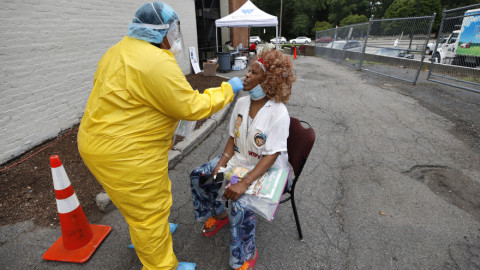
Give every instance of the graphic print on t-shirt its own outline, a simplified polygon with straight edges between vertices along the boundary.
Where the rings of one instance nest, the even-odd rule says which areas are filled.
[[[256,133],[254,137],[254,142],[257,147],[258,148],[262,147],[265,144],[266,140],[266,135],[262,133],[260,134],[261,133]]]
[[[237,118],[235,125],[234,142],[234,151],[239,152],[237,144],[237,139],[238,139],[240,135],[240,131],[239,131],[241,124],[243,120],[243,117],[240,113],[239,115],[238,113]]]

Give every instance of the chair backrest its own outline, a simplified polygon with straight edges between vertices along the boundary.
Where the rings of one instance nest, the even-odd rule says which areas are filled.
[[[289,161],[293,168],[295,176],[295,180],[298,178],[309,155],[315,141],[315,133],[308,123],[305,122],[293,117],[290,117],[290,121],[289,136],[287,140],[287,145]],[[302,126],[302,122],[307,124],[310,127],[306,128]]]
[[[299,52],[300,54],[304,54],[306,57],[306,46],[304,45],[300,45],[299,48]]]

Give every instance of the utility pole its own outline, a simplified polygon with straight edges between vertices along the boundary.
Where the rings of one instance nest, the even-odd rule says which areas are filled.
[[[279,37],[283,36],[282,35],[282,14],[283,4],[283,0],[281,0],[280,14],[279,31]],[[279,42],[277,39],[277,43]]]

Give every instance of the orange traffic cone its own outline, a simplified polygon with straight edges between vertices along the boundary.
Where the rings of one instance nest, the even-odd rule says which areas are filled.
[[[294,50],[294,59],[297,59],[297,48],[295,45]]]
[[[91,256],[99,245],[111,230],[111,226],[89,224],[68,177],[58,155],[52,155],[50,159],[52,173],[62,235],[43,255],[43,259],[48,260],[82,263],[86,262]]]

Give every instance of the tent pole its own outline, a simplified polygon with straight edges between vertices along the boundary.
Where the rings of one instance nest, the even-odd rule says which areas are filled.
[[[218,54],[218,27],[216,27],[216,51]]]
[[[278,24],[276,27],[276,50],[280,49],[279,48],[279,41],[280,43],[279,38],[278,33],[279,35],[278,30]]]

